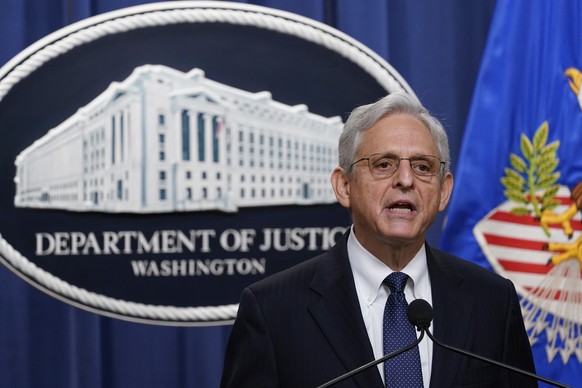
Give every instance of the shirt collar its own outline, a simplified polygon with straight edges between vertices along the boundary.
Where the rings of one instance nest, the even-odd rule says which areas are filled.
[[[382,287],[382,282],[390,273],[395,272],[364,248],[356,238],[352,225],[347,244],[349,261],[352,269],[356,286],[358,290],[359,298],[364,298],[363,302],[368,305],[374,302],[380,292],[386,293],[385,287]],[[419,298],[427,300],[430,298],[430,282],[429,280],[425,244],[421,248],[401,272],[406,273],[412,281],[408,280],[406,288],[410,287],[415,299]]]

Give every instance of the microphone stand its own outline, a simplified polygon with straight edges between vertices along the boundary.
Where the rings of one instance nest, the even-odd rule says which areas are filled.
[[[324,384],[317,387],[318,388],[327,388],[369,368],[380,363],[385,361],[409,350],[413,348],[419,344],[422,340],[424,338],[425,330],[419,327],[420,334],[418,339],[405,347],[389,353],[378,359],[374,360],[336,378],[331,380]]]
[[[525,375],[534,379],[539,380],[554,386],[565,388],[572,388],[572,387],[562,384],[521,369],[508,365],[502,363],[476,354],[471,353],[449,345],[447,345],[441,342],[434,337],[428,329],[422,330],[426,332],[427,336],[436,344],[444,348],[458,353],[466,356],[475,358],[488,363],[504,368],[508,369],[512,371],[520,374]]]

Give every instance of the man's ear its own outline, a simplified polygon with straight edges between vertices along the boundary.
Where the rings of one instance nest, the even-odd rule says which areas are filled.
[[[336,167],[333,171],[331,177],[331,183],[336,197],[339,203],[346,208],[350,208],[350,182],[344,171],[342,167]]]
[[[443,211],[446,207],[450,199],[454,183],[453,176],[451,172],[447,172],[445,176],[441,185],[439,211]]]

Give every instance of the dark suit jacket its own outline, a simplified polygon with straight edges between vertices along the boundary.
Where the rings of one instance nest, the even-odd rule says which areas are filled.
[[[309,388],[317,386],[375,359],[361,314],[347,252],[347,234],[328,252],[265,279],[245,289],[242,294],[238,315],[233,327],[227,349],[221,387],[252,388],[271,388],[280,387]],[[434,310],[435,337],[444,343],[533,372],[534,368],[530,347],[524,327],[515,289],[510,281],[478,266],[427,246],[427,258]],[[513,373],[507,373],[502,369],[440,348],[435,344],[433,348],[431,387],[529,387],[538,385],[529,378],[523,380]],[[377,367],[372,367],[335,386],[339,387],[380,388],[384,387]]]

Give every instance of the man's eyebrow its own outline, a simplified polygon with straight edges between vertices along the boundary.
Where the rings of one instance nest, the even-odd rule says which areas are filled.
[[[426,156],[433,156],[433,155],[426,153],[417,152],[408,156],[401,156],[391,151],[386,151],[384,152],[376,152],[369,154],[372,155],[376,154],[378,155],[391,157],[400,158],[414,158]]]

